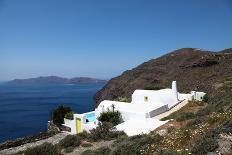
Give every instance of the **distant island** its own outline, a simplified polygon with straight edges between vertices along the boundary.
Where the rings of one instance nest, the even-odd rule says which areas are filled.
[[[40,77],[24,79],[15,79],[11,81],[8,82],[8,84],[70,84],[87,83],[107,83],[107,80],[93,78],[85,77],[66,78],[55,76],[46,76],[42,77],[42,76]]]

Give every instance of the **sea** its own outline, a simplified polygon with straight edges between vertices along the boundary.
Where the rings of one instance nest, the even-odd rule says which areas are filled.
[[[97,91],[101,89],[105,84],[103,83],[95,83],[73,84],[35,84],[31,85],[13,84],[9,84],[2,82],[0,85],[0,143],[9,140],[14,140],[21,137],[30,136],[42,132],[47,131],[47,123],[50,118],[52,110],[59,105],[63,104],[63,105],[71,107],[75,113],[81,113],[90,111],[94,109],[94,102],[93,97]]]

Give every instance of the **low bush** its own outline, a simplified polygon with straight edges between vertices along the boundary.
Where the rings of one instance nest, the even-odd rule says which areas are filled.
[[[62,126],[60,125],[64,123],[64,120],[65,114],[72,111],[70,107],[66,107],[62,105],[59,106],[53,110],[51,116],[52,114],[51,118],[52,116],[51,120],[52,118],[53,123],[57,125],[58,126]]]
[[[117,125],[122,122],[122,117],[120,112],[118,111],[113,111],[115,110],[111,111],[109,110],[105,112],[102,112],[98,118],[99,121],[102,122],[111,122],[109,123],[113,124],[113,126]]]
[[[65,148],[64,152],[65,150],[65,153],[69,153],[73,152],[73,151],[75,147],[72,146],[70,147]]]
[[[77,135],[69,135],[67,136],[58,143],[58,145],[62,148],[75,147],[79,146],[81,142],[81,138]]]
[[[227,120],[227,121],[222,124],[222,125],[218,127],[218,129],[220,132],[221,133],[232,134],[232,120]]]
[[[108,147],[101,147],[99,148],[94,151],[94,155],[109,155],[111,151],[112,150]]]
[[[127,139],[129,137],[126,135],[122,135],[120,136],[113,142],[112,146],[115,146],[120,143]]]
[[[109,155],[111,151],[112,150],[108,147],[103,147],[99,148],[95,150],[87,150],[81,153],[81,155]]]
[[[90,143],[85,143],[80,146],[84,147],[89,147],[94,146]]]
[[[213,105],[207,105],[205,108],[201,109],[200,110],[196,112],[196,116],[205,116],[211,114],[214,110],[214,109]]]
[[[60,149],[58,147],[46,142],[47,143],[44,143],[41,145],[27,149],[23,154],[26,155],[62,155]]]
[[[114,148],[112,150],[111,154],[114,155],[125,155],[123,154],[129,155],[133,155],[142,153],[140,151],[145,148],[148,144],[159,144],[162,139],[163,138],[159,135],[136,135],[138,136],[134,136],[119,140],[119,141],[114,143]]]
[[[157,154],[158,155],[185,155],[188,153],[183,152],[185,151],[181,152],[176,150],[168,149],[162,149],[164,150],[159,150]]]
[[[195,118],[196,116],[194,113],[190,112],[183,112],[181,113],[174,113],[168,116],[161,119],[162,120],[164,121],[170,119],[175,119],[175,120],[180,122],[183,121]]]
[[[93,155],[94,153],[94,151],[89,149],[84,151],[80,154],[83,155]]]
[[[179,113],[181,114],[177,115],[175,119],[178,121],[183,121],[187,120],[192,119],[195,117],[195,114],[191,112],[182,112],[184,113]]]
[[[108,122],[101,122],[103,123],[99,123],[97,127],[94,129],[90,130],[90,132],[88,136],[88,139],[91,141],[108,140],[109,140],[117,138],[122,135],[125,135],[125,133],[121,131],[117,131],[114,129],[112,124]]]
[[[213,152],[218,146],[218,142],[217,141],[219,133],[218,130],[209,130],[207,131],[201,136],[197,139],[194,146],[193,147],[192,152],[193,154],[204,155],[209,152]]]
[[[78,136],[82,138],[83,139],[84,139],[88,138],[89,134],[86,130],[82,130],[84,131],[80,133],[78,133]]]
[[[186,128],[190,129],[188,128],[195,128],[193,127],[207,121],[207,118],[205,117],[196,117],[195,119],[191,120],[187,123]]]
[[[73,111],[69,111],[71,112],[68,112],[65,114],[65,118],[68,119],[73,120],[74,118],[74,112]]]

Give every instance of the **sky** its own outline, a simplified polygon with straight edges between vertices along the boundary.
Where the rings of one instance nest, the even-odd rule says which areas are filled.
[[[124,71],[129,70],[144,62],[180,48],[188,47],[205,49],[214,51],[218,51],[227,48],[232,47],[232,1],[228,0],[19,0],[0,0],[0,81],[41,76],[48,76],[53,75],[65,77],[74,77],[83,76],[107,79],[120,75]]]

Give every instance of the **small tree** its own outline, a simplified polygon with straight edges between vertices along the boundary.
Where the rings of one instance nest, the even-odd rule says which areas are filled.
[[[102,112],[98,118],[99,121],[102,122],[108,122],[113,124],[114,126],[117,125],[122,122],[122,120],[121,113],[119,111],[115,111],[113,107],[113,111],[107,110],[109,111],[103,112]]]
[[[64,118],[66,113],[72,112],[72,111],[70,107],[66,107],[62,105],[59,106],[52,111],[52,119],[53,123],[57,125],[58,126],[62,126],[60,125],[64,123]]]
[[[71,112],[67,112],[65,115],[65,118],[68,119],[73,120],[74,116],[74,112],[73,111],[69,111]]]

